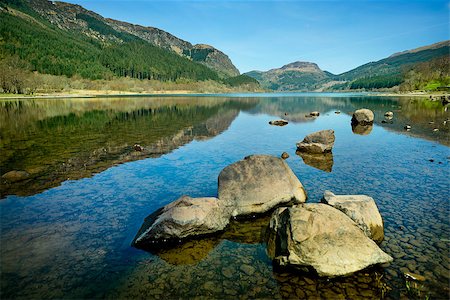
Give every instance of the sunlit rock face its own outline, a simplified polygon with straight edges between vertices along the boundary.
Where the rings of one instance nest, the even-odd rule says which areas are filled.
[[[323,130],[312,133],[306,136],[301,142],[297,143],[297,151],[301,152],[310,153],[322,153],[331,152],[332,148],[334,145],[335,139],[334,130],[329,129],[327,130]]]
[[[374,118],[374,112],[368,109],[358,109],[353,113],[352,120],[352,124],[369,125],[373,124]]]
[[[299,204],[289,208],[279,208],[273,213],[269,227],[268,254],[280,265],[287,265],[299,268],[313,269],[320,276],[327,276],[331,277],[347,275],[376,264],[386,263],[392,261],[391,257],[380,249],[375,242],[368,238],[355,222],[342,212],[328,205],[327,204]]]
[[[365,195],[336,195],[329,191],[325,191],[322,202],[331,206],[343,212],[355,222],[367,236],[379,244],[384,238],[384,230],[383,221],[380,213],[374,199],[372,197]]]
[[[220,206],[220,203],[217,198],[210,197],[206,198],[192,198],[188,196],[182,196],[177,200],[167,205],[153,214],[146,218],[134,241],[135,245],[152,242],[166,242],[166,240],[176,240],[213,233],[223,230],[227,226],[230,217],[224,208]]]
[[[300,203],[305,201],[307,197],[304,187],[283,159],[267,155],[251,155],[223,169],[219,175],[218,182],[218,197],[231,212],[231,216],[247,215],[255,213],[264,213],[277,206],[289,203]]]

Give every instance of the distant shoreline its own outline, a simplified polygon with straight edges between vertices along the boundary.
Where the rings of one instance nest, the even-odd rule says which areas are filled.
[[[444,92],[433,92],[435,93],[419,92],[393,93],[385,92],[364,92],[358,91],[352,92],[348,91],[344,92],[297,92],[291,91],[277,92],[273,91],[255,92],[244,91],[240,92],[233,92],[227,91],[216,93],[218,92],[200,92],[189,90],[169,90],[140,93],[121,91],[86,90],[80,90],[64,93],[58,93],[40,94],[28,95],[6,94],[0,94],[0,100],[27,99],[47,99],[70,98],[91,98],[114,97],[134,97],[179,95],[213,95],[236,94],[236,93],[243,94],[259,94],[296,93],[325,93],[336,94],[363,93],[367,96],[394,97],[431,97],[450,96],[450,93]]]

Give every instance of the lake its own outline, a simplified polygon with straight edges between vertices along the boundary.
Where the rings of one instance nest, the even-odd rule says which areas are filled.
[[[0,100],[0,156],[1,174],[14,170],[26,170],[30,177],[13,183],[2,180],[0,207],[1,221],[0,246],[0,297],[17,299],[44,298],[219,298],[223,299],[272,298],[376,298],[427,297],[448,299],[450,271],[449,258],[450,234],[449,207],[450,149],[448,111],[440,102],[417,98],[371,96],[360,94],[299,94],[212,95],[120,98]],[[266,252],[264,233],[271,214],[248,220],[232,221],[225,232],[208,238],[188,241],[176,247],[149,252],[131,247],[131,242],[146,216],[182,195],[198,196],[217,196],[217,176],[224,167],[251,154],[267,154],[278,156],[285,151],[291,155],[286,161],[308,191],[308,202],[319,202],[326,189],[338,194],[365,194],[374,198],[384,220],[385,238],[380,247],[395,259],[388,265],[375,267],[347,277],[327,279],[274,267]],[[334,129],[336,140],[332,154],[325,162],[295,155],[296,144],[308,134],[323,129]],[[351,113],[358,108],[369,108],[376,114],[373,127],[363,130],[351,127]],[[404,278],[406,271],[426,276],[414,292],[409,289]],[[284,127],[270,126],[268,122],[282,117],[290,122]],[[382,123],[386,110],[395,113],[392,122]],[[320,111],[318,118],[305,117],[312,111]],[[134,143],[143,146],[144,151],[134,151]],[[413,126],[409,132],[403,128],[406,124]]]

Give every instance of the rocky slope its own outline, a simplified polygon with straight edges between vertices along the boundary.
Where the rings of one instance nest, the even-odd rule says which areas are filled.
[[[130,38],[137,37],[154,45],[174,52],[181,56],[186,57],[192,60],[203,64],[217,72],[222,77],[232,77],[240,74],[227,55],[211,46],[207,45],[194,45],[158,28],[142,26],[116,20],[105,18],[98,14],[88,10],[79,5],[62,2],[55,2],[44,0],[24,0],[26,4],[42,17],[46,19],[61,29],[74,32],[79,32],[97,40],[108,43],[120,43],[129,40]]]

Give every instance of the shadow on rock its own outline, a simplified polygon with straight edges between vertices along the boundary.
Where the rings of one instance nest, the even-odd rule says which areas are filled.
[[[323,171],[327,172],[331,172],[334,163],[333,159],[333,155],[331,152],[320,154],[311,154],[298,151],[297,150],[296,154],[301,157],[304,163],[310,166]]]
[[[352,131],[354,134],[363,135],[369,135],[371,132],[373,128],[373,125],[371,124],[367,125],[363,125],[354,123],[352,123]]]

